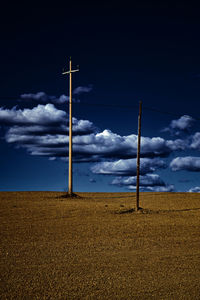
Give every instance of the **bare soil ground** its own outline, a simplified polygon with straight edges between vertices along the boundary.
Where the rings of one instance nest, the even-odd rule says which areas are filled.
[[[83,198],[62,198],[63,193],[51,192],[0,192],[0,199],[0,299],[124,299],[200,299],[200,194],[184,193],[142,193],[140,205],[145,209],[138,212],[131,212],[135,204],[135,193],[78,193]]]

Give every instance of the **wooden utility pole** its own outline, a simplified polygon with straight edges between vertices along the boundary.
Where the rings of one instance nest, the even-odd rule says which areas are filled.
[[[139,107],[138,124],[138,137],[137,154],[137,176],[136,193],[136,211],[140,210],[139,209],[139,181],[140,177],[139,179],[140,173],[140,151],[141,135],[141,122],[142,106],[142,101],[140,101],[139,103]]]
[[[64,74],[62,75],[69,74],[69,165],[68,169],[69,173],[68,178],[68,195],[71,196],[73,195],[73,186],[72,181],[73,177],[72,168],[72,73],[75,72],[79,71],[79,69],[73,70],[72,69],[72,61],[70,56],[69,67],[69,71],[61,73]]]

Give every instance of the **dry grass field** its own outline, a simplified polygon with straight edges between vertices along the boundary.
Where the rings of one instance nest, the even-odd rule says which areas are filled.
[[[0,299],[124,299],[200,299],[200,194],[184,193],[141,193],[141,199],[140,206],[145,209],[138,212],[130,212],[135,203],[135,193],[78,193],[82,198],[62,198],[63,193],[53,192],[0,192],[0,231],[1,235],[0,254]]]

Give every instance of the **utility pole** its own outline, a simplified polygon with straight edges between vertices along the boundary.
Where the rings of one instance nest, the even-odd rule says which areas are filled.
[[[140,177],[139,179],[140,173],[140,151],[141,135],[141,122],[142,106],[142,101],[140,101],[139,103],[139,107],[138,124],[138,137],[137,154],[137,176],[136,193],[136,211],[140,210],[139,209],[139,181]]]
[[[69,162],[68,169],[69,173],[68,178],[68,195],[71,196],[73,195],[72,178],[73,178],[72,169],[72,73],[79,71],[79,69],[73,70],[72,69],[72,61],[70,56],[69,67],[69,71],[63,72],[62,75],[69,74]]]

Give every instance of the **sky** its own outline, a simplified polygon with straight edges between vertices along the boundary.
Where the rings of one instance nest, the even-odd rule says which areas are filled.
[[[79,192],[116,192],[135,191],[136,178],[137,133],[139,101],[142,101],[140,190],[162,192],[200,192],[200,99],[200,28],[199,7],[191,2],[177,1],[137,1],[118,3],[111,1],[74,1],[74,2],[38,4],[32,2],[17,4],[4,3],[1,9],[0,28],[1,37],[0,58],[1,73],[0,78],[0,191],[32,191],[36,190],[67,191],[68,185],[68,137],[69,77],[62,75],[63,69],[68,71],[70,56],[74,70],[79,66],[80,70],[73,75],[73,190]]]

